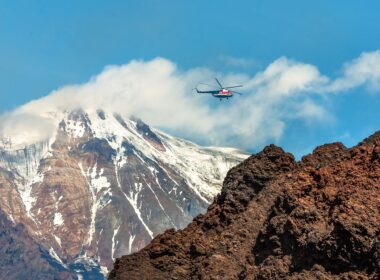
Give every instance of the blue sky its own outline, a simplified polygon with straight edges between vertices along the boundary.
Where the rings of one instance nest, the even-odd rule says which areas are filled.
[[[184,71],[198,67],[204,67],[228,74],[237,72],[253,76],[278,58],[284,56],[291,59],[316,66],[322,74],[332,78],[339,76],[344,63],[356,58],[363,52],[370,52],[380,49],[380,2],[375,0],[365,1],[306,1],[302,0],[276,1],[152,1],[12,1],[0,0],[0,111],[9,111],[26,102],[45,95],[63,85],[87,82],[91,76],[99,74],[106,65],[127,63],[133,59],[151,60],[156,57],[164,57],[175,63],[179,69]],[[324,100],[324,106],[334,117],[331,122],[306,124],[303,120],[286,120],[286,129],[281,138],[274,141],[298,155],[308,151],[316,145],[333,141],[342,141],[351,146],[373,131],[380,129],[380,95],[376,90],[369,92],[360,86]],[[312,99],[326,98],[317,96]]]

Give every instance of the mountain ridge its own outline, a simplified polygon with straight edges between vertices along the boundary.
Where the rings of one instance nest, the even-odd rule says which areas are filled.
[[[310,154],[297,163],[292,155],[273,145],[268,146],[261,152],[252,156],[229,171],[225,179],[221,193],[216,197],[206,213],[198,216],[184,230],[169,230],[153,239],[151,243],[139,252],[117,259],[108,279],[295,279],[377,279],[380,275],[380,216],[379,212],[380,172],[380,131],[353,147],[348,149],[341,143],[328,144],[318,147]]]

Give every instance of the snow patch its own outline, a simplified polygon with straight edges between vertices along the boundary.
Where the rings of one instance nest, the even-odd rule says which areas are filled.
[[[61,244],[61,239],[55,235],[54,236],[55,240],[56,240],[60,247],[62,247]]]
[[[49,252],[50,255],[59,263],[64,267],[67,269],[67,267],[63,262],[60,257],[59,257],[55,251],[52,247],[50,247]]]
[[[115,250],[118,243],[118,241],[115,242],[115,238],[119,231],[120,227],[120,224],[116,230],[114,230],[112,240],[112,244],[111,251],[112,249],[111,256],[111,257],[113,261],[115,260],[114,255]]]
[[[91,221],[88,240],[87,240],[86,244],[90,245],[93,239],[95,232],[95,225],[97,213],[98,210],[104,208],[107,204],[111,202],[111,199],[105,199],[112,196],[111,188],[110,190],[111,185],[103,174],[105,169],[101,169],[98,174],[97,167],[97,163],[93,166],[92,170],[85,171],[83,167],[82,163],[78,163],[79,167],[89,187],[92,197],[91,217]]]
[[[100,266],[100,270],[102,274],[103,274],[105,278],[107,277],[109,272],[108,268],[104,266]]]
[[[32,196],[33,185],[40,183],[42,183],[44,179],[44,174],[42,173],[37,173],[34,177],[29,180],[26,184],[22,185],[22,184],[18,185],[18,190],[23,203],[24,204],[27,215],[34,220],[34,218],[31,212],[31,210],[33,206],[36,201],[36,198]]]
[[[80,121],[66,120],[65,125],[66,123],[65,129],[69,136],[75,139],[84,137],[85,132],[85,127],[83,123],[83,122]]]
[[[129,240],[129,244],[128,242],[129,246],[129,254],[133,253],[132,252],[132,247],[134,240],[136,236],[137,235],[130,235]]]
[[[53,224],[56,226],[61,226],[64,222],[63,218],[61,213],[57,212],[56,212],[54,216]]]

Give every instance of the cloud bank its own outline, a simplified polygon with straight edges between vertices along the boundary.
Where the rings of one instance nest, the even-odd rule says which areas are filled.
[[[125,65],[107,67],[99,74],[83,84],[66,86],[51,92],[48,96],[32,101],[5,115],[0,118],[0,137],[25,137],[25,143],[45,139],[55,128],[49,116],[58,112],[80,108],[85,109],[103,109],[119,113],[127,117],[133,115],[141,118],[149,124],[189,139],[211,145],[231,145],[246,149],[254,148],[270,141],[278,141],[283,135],[288,121],[297,120],[308,122],[322,122],[333,118],[322,103],[317,102],[315,96],[333,94],[359,87],[364,87],[373,92],[380,91],[380,50],[361,54],[358,58],[343,64],[342,75],[334,80],[321,74],[316,66],[281,57],[270,64],[262,71],[252,76],[243,73],[225,74],[204,68],[198,68],[182,71],[172,61],[162,58],[157,58],[150,61],[135,60]],[[227,102],[221,102],[211,97],[196,95],[191,89],[201,81],[210,81],[215,77],[219,77],[225,84],[244,83],[244,95],[235,97]]]

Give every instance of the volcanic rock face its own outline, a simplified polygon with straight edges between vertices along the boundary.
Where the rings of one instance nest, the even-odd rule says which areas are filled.
[[[220,191],[223,178],[229,169],[248,156],[234,149],[224,148],[203,148],[189,142],[175,138],[151,128],[140,120],[130,120],[114,114],[100,110],[90,111],[77,110],[60,114],[54,116],[57,126],[56,134],[48,141],[27,146],[17,145],[17,139],[0,140],[0,211],[7,220],[7,225],[18,228],[18,224],[22,225],[23,231],[15,231],[14,236],[19,232],[22,240],[29,238],[24,244],[34,244],[25,249],[35,251],[37,262],[28,264],[33,271],[52,271],[53,277],[59,278],[62,271],[86,279],[103,279],[113,264],[114,258],[134,252],[144,247],[153,237],[169,228],[183,229],[196,215],[204,212],[214,196]],[[54,262],[59,264],[59,269],[49,267],[44,270],[46,253]],[[0,270],[11,273],[13,268],[0,260]],[[2,250],[0,254],[0,259],[11,259],[10,250]],[[23,279],[9,277],[6,279]]]
[[[145,248],[137,253],[117,259],[108,279],[380,279],[380,132],[348,150],[340,142],[319,147],[311,154],[296,163],[292,155],[273,145],[267,147],[261,152],[253,156],[229,171],[220,194],[209,207],[206,215],[199,215],[189,226],[182,230],[169,230],[158,236]]]

